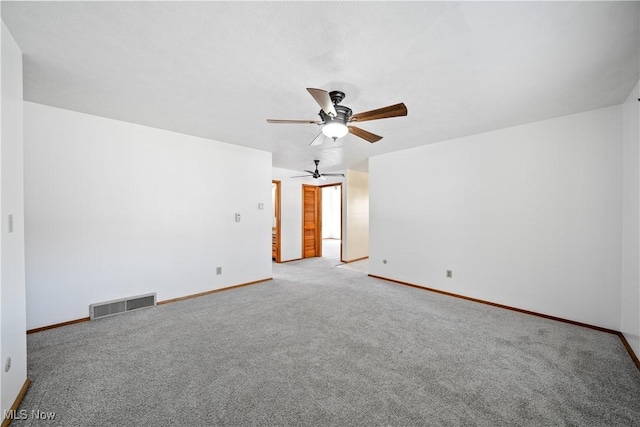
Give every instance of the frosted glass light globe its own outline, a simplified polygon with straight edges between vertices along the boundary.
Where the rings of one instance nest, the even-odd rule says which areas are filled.
[[[348,129],[346,125],[342,123],[338,122],[329,122],[323,126],[322,131],[323,134],[335,140],[344,136],[348,133]]]

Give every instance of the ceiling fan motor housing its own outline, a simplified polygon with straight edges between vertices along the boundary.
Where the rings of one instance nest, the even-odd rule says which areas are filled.
[[[337,122],[346,125],[349,121],[352,115],[352,110],[345,106],[339,105],[335,105],[336,115],[335,117],[331,117],[322,110],[320,110],[319,114],[325,124],[333,122]]]

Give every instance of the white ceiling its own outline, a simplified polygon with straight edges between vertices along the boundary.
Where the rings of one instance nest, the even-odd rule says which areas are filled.
[[[367,171],[367,159],[374,155],[621,103],[639,79],[639,2],[133,2],[2,2],[2,17],[24,54],[24,96],[25,100],[265,150],[273,152],[273,166],[295,170],[312,169],[314,159],[320,159],[323,173],[349,168]],[[266,118],[318,120],[319,107],[306,90],[307,86],[346,92],[344,103],[356,113],[401,102],[407,104],[408,116],[361,123],[360,127],[385,137],[373,145],[352,135],[314,147],[308,145],[319,131],[319,126],[268,124]]]

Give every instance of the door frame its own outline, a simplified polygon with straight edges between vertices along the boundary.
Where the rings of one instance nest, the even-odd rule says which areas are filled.
[[[274,206],[276,221],[276,263],[281,263],[281,180],[272,180],[272,184],[275,184],[275,206]],[[273,226],[272,228],[272,235],[273,233]]]

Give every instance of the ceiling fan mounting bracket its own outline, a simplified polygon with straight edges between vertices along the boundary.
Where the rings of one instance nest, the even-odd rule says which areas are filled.
[[[340,103],[345,97],[346,96],[344,92],[340,91],[330,91],[329,95],[334,105],[336,105]]]

